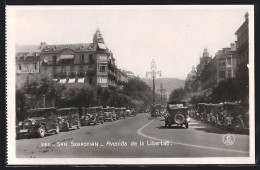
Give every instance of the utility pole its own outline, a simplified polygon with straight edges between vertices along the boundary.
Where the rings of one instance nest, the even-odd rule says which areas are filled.
[[[151,76],[151,77],[153,80],[153,105],[155,105],[155,79],[157,74],[159,74],[160,78],[161,76],[161,71],[156,71],[156,64],[154,60],[154,58],[151,63],[151,71],[150,72],[146,72],[146,76],[147,78],[150,74]]]
[[[163,84],[161,82],[160,87],[161,88],[157,90],[160,92],[161,98],[161,107],[163,103],[163,97],[165,97],[164,92],[165,94],[166,89],[163,88]]]

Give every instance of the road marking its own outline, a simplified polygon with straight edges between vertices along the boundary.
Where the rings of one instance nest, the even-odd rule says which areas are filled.
[[[138,134],[144,137],[155,140],[160,141],[169,141],[169,143],[173,144],[186,146],[200,148],[205,149],[218,150],[231,152],[246,153],[250,153],[247,151],[236,150],[228,149],[219,148],[211,147],[203,146],[199,145],[195,145],[183,143],[170,141],[169,140],[161,139],[146,135],[142,133],[142,130],[154,121],[153,119],[152,121],[151,121],[142,127],[137,131]]]

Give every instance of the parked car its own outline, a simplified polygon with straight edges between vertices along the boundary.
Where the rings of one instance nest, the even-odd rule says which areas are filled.
[[[77,127],[75,128],[79,129],[79,123],[80,125],[79,117],[79,113],[77,108],[71,107],[73,108],[62,108],[57,110],[59,124],[60,126],[60,130],[63,131],[68,131],[69,129],[70,128]]]
[[[233,122],[233,126],[234,130],[241,133],[246,132],[249,130],[249,112],[247,108],[246,107],[244,111],[239,113],[239,115],[234,118]]]
[[[121,117],[121,112],[122,112],[124,111],[120,108],[115,108],[116,119],[119,120]]]
[[[24,120],[19,122],[17,126],[16,127],[16,138],[19,138],[25,135],[32,135],[36,134],[38,137],[42,138],[44,137],[46,133],[50,133],[53,132],[56,134],[58,134],[60,129],[59,130],[58,117],[56,113],[56,108],[38,108],[36,109],[30,109],[28,112],[28,117]]]
[[[214,104],[205,104],[205,114],[202,115],[204,115],[203,120],[203,121],[207,123],[211,123],[212,109],[213,111]]]
[[[101,107],[95,107],[97,114],[97,123],[99,123],[103,124],[104,123],[104,119],[103,108]]]
[[[86,125],[90,125],[92,124],[97,125],[97,112],[95,108],[91,107],[90,108],[86,108],[85,110],[85,114],[83,115],[82,116],[80,122],[81,126]]]
[[[185,125],[186,128],[188,128],[188,123],[190,120],[188,116],[188,108],[184,106],[183,102],[170,102],[172,103],[167,103],[167,115],[165,117],[165,127],[169,126],[169,127],[174,124],[177,124],[175,125],[179,126]]]
[[[108,121],[106,120],[112,121],[116,120],[115,108],[113,107],[106,107],[108,108],[103,108],[104,116],[104,121]]]
[[[127,118],[126,108],[124,107],[122,107],[121,110],[122,110],[120,114],[120,118],[125,118],[123,119]]]
[[[245,128],[247,127],[242,125],[248,124],[250,124],[245,122],[250,119],[245,118],[250,116],[246,116],[247,111],[245,107],[243,107],[241,103],[230,102],[226,102],[225,104],[224,102],[222,109],[219,113],[217,119],[217,126],[220,126],[224,128],[225,129],[232,128],[236,130],[237,131],[241,131],[243,127],[243,129],[247,129]],[[244,117],[244,121],[240,118],[243,117]],[[243,115],[245,116],[242,116]]]
[[[211,124],[212,126],[216,126],[217,128],[218,124],[217,122],[218,116],[218,115],[221,111],[223,108],[223,104],[214,104],[211,116]]]
[[[198,108],[196,113],[196,117],[194,117],[198,120],[204,121],[203,117],[204,118],[205,111],[205,107],[206,103],[198,103]]]
[[[136,116],[136,110],[134,108],[130,108],[130,110],[133,116]]]

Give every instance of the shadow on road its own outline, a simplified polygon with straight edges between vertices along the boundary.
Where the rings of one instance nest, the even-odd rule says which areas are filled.
[[[162,129],[187,129],[183,126],[184,127],[180,126],[172,126],[168,127],[162,126],[157,127],[155,128]]]

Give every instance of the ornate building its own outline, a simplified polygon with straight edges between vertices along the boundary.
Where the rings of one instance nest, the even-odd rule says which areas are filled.
[[[187,77],[185,81],[185,85],[184,89],[186,90],[193,91],[197,90],[194,88],[194,84],[196,80],[197,74],[196,69],[195,71],[195,66],[194,68],[193,66],[191,71],[187,76]]]
[[[91,43],[68,44],[50,45],[45,43],[41,43],[40,47],[36,48],[38,50],[37,53],[32,53],[34,60],[22,59],[20,56],[22,55],[20,51],[17,51],[16,56],[17,74],[23,73],[30,72],[27,66],[25,69],[26,62],[27,60],[32,66],[38,73],[42,74],[46,74],[53,78],[53,80],[62,83],[66,83],[70,84],[77,83],[83,83],[87,85],[94,85],[92,86],[100,85],[101,87],[116,86],[117,80],[117,68],[115,64],[115,60],[111,51],[107,47],[105,43],[102,35],[98,27],[93,37],[93,42]]]
[[[211,88],[218,85],[219,82],[225,80],[229,78],[233,78],[234,76],[234,71],[236,68],[236,61],[235,56],[234,58],[236,48],[234,43],[232,43],[230,48],[222,48],[224,49],[218,51],[213,59],[205,66],[201,72],[200,82],[202,91],[203,90],[209,88]]]

